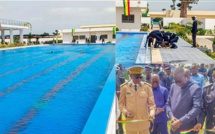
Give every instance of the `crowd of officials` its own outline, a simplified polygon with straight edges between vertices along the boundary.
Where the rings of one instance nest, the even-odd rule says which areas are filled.
[[[126,133],[127,134],[168,134],[169,132],[172,134],[180,134],[181,131],[190,130],[190,134],[197,134],[201,129],[205,129],[205,134],[214,134],[215,130],[215,68],[213,64],[207,69],[204,64],[196,65],[198,64],[192,64],[190,68],[176,67],[169,65],[165,65],[145,66],[144,68],[141,66],[135,66],[125,69],[120,63],[116,68],[116,80],[117,108],[118,112],[117,117],[120,121],[123,115],[127,120],[139,120],[141,122],[125,124],[125,131],[122,124],[117,124],[117,133],[120,134]],[[152,126],[149,121],[143,121],[149,119],[154,120],[154,131],[149,131],[150,125]],[[167,122],[170,121],[170,131],[168,131]],[[203,127],[204,121],[206,125]]]

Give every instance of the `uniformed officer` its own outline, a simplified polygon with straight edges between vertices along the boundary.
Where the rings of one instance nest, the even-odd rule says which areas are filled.
[[[152,71],[152,67],[147,65],[146,67],[145,65],[145,70],[146,76],[143,80],[143,81],[151,84],[151,79]]]
[[[130,82],[127,82],[121,85],[120,90],[120,94],[119,103],[118,101],[120,111],[127,117],[127,119],[145,120],[150,119],[148,118],[154,119],[156,106],[154,101],[154,97],[152,92],[151,85],[147,83],[143,82],[141,82],[142,76],[142,72],[143,68],[140,66],[136,66],[129,68],[129,72],[131,80]],[[144,122],[132,123],[126,124],[126,134],[149,134],[149,130],[150,122],[146,121],[142,121]]]
[[[169,66],[165,68],[166,76],[165,82],[166,82],[164,86],[168,89],[169,92],[171,86],[173,82],[173,78],[171,70],[171,67]]]
[[[199,131],[203,125],[206,117],[206,129],[214,129],[214,132],[206,131],[205,134],[214,134],[215,132],[215,69],[214,69],[212,74],[212,78],[214,83],[211,84],[203,88],[203,92],[202,97],[203,100],[202,111],[199,117],[198,122],[198,124],[193,128],[197,131]]]
[[[151,47],[151,44],[153,44],[153,40],[156,39],[156,41],[154,47],[157,48],[158,48],[161,43],[162,45],[163,39],[163,32],[158,30],[153,30],[155,31],[150,32],[148,36],[147,37],[146,43],[145,44],[145,48],[148,43],[148,47]]]

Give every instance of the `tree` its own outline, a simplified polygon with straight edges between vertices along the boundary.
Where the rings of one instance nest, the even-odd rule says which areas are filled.
[[[58,43],[58,37],[59,33],[58,30],[54,30],[56,31],[52,33],[54,34],[52,35],[56,36],[56,43]]]
[[[164,9],[163,7],[162,11],[166,11],[165,7]]]
[[[197,4],[199,0],[180,0],[181,2],[181,8],[180,17],[185,18],[187,17],[187,11],[189,4]]]
[[[191,10],[192,8],[193,7],[189,5],[188,8],[188,10]]]
[[[28,43],[30,46],[32,37],[31,31],[28,35]]]
[[[20,36],[14,36],[14,43],[16,46],[19,42],[20,38]]]
[[[40,44],[39,40],[40,36],[36,36],[36,44]]]
[[[42,34],[40,35],[42,36],[49,36],[49,33],[45,32]]]
[[[178,10],[181,10],[181,3],[179,3],[177,4]]]
[[[173,4],[172,6],[174,7],[171,9],[175,10],[175,4],[176,0],[172,0]]]

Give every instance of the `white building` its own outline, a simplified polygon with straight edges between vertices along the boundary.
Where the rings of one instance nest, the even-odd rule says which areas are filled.
[[[116,0],[116,25],[118,29],[119,27],[119,31],[140,31],[141,25],[142,11],[146,10],[147,6],[147,1],[135,0],[130,0],[130,14],[129,16],[125,16],[124,13],[123,0]]]
[[[81,44],[81,43],[85,43],[85,39],[88,38],[90,38],[91,43],[101,43],[102,41],[100,40],[102,36],[104,38],[105,42],[108,42],[115,43],[115,35],[113,35],[113,27],[116,25],[112,24],[110,25],[99,25],[85,26],[81,26],[80,29],[75,29],[74,35],[72,37],[72,29],[67,29],[59,30],[60,34],[61,34],[63,39],[63,43],[67,43],[71,44],[73,39],[75,39],[77,44],[77,42]]]

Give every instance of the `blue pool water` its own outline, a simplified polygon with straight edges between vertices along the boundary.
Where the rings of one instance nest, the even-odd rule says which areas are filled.
[[[0,51],[0,114],[0,133],[40,134],[77,134],[81,133],[86,122],[96,102],[114,64],[115,60],[115,45],[54,45],[50,46],[35,47],[20,49],[8,50]],[[50,53],[51,50],[55,53]]]
[[[129,67],[133,65],[135,65],[136,59],[142,42],[143,38],[144,35],[148,33],[123,33],[117,32],[116,37],[116,43],[117,41],[116,50],[116,63],[120,63],[125,67]]]

